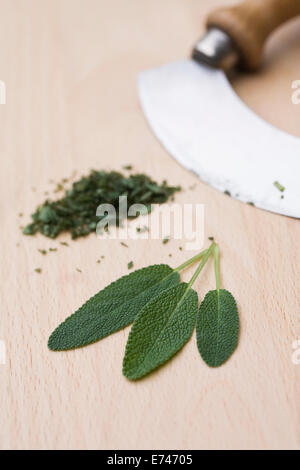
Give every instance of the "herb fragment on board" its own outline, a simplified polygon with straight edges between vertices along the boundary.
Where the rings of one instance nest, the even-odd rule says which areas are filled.
[[[128,248],[128,246],[125,242],[121,242],[120,244],[125,247]]]
[[[162,242],[163,244],[167,244],[170,240],[170,238],[171,237],[167,236],[163,238]]]
[[[137,233],[143,233],[148,231],[149,230],[147,226],[142,226],[144,227],[137,227],[136,230]]]
[[[123,166],[124,171],[125,170],[128,170],[129,171],[133,169],[133,166],[131,165],[127,165]]]
[[[63,185],[60,183],[58,183],[54,191],[56,193],[64,190],[65,189]]]
[[[40,273],[38,274],[42,273],[42,269],[41,268],[37,268],[34,270],[36,273]]]
[[[129,270],[133,268],[133,261],[130,261],[128,264],[128,268]]]
[[[22,231],[26,235],[33,235],[38,232],[53,239],[63,232],[70,232],[72,239],[88,235],[95,230],[97,224],[105,215],[101,217],[96,215],[96,208],[103,203],[112,204],[116,210],[117,226],[122,222],[119,207],[119,197],[126,196],[128,207],[134,204],[144,204],[149,214],[152,205],[166,202],[180,187],[168,186],[165,181],[160,185],[144,174],[137,174],[126,177],[117,172],[97,171],[93,170],[90,174],[73,183],[71,189],[65,190],[64,196],[60,199],[52,201],[47,199],[43,204],[38,207],[32,216],[32,222]],[[63,191],[63,186],[59,183],[56,190]]]
[[[76,270],[77,272],[82,273],[82,270],[80,268],[76,268]]]
[[[23,234],[26,235],[32,235],[36,232],[34,232],[33,224],[31,224],[27,226],[23,229]]]
[[[69,247],[69,244],[66,242],[61,242],[59,243],[63,246]]]
[[[231,192],[229,190],[225,190],[224,193],[226,195],[230,197],[231,197]]]
[[[57,248],[49,248],[49,252],[56,252],[57,250]]]
[[[276,180],[273,184],[280,192],[284,192],[285,191],[285,187],[282,185],[277,181]]]

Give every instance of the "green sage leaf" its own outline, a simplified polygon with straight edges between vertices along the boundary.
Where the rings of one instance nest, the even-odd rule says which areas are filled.
[[[149,300],[163,291],[179,283],[180,278],[178,273],[173,270],[170,266],[161,264],[151,266],[135,271],[128,275],[122,277],[108,286],[90,299],[72,315],[65,320],[51,335],[48,342],[48,347],[52,350],[59,351],[72,349],[84,346],[95,342],[131,324],[139,312]]]
[[[176,352],[180,350],[191,337],[195,324],[197,311],[198,297],[195,291],[191,289],[188,284],[183,283],[169,289],[150,301],[140,312],[135,321],[130,332],[123,362],[123,373],[128,379],[135,380],[144,376],[171,358]]]
[[[196,327],[197,337],[197,343],[200,354],[204,361],[211,367],[218,367],[227,361],[236,348],[238,343],[239,329],[239,319],[238,312],[235,300],[231,293],[223,289],[208,292],[200,306],[197,317],[197,323]]]

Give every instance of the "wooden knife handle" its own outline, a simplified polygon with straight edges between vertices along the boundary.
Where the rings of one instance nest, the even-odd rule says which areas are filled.
[[[241,62],[244,67],[250,70],[254,70],[258,68],[261,63],[264,45],[269,35],[278,27],[285,22],[300,14],[300,0],[245,0],[242,3],[230,8],[222,8],[215,11],[208,16],[207,23],[207,27],[216,27],[222,30],[230,36],[238,50],[241,56]]]

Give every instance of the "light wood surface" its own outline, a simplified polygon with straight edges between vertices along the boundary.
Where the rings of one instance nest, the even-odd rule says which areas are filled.
[[[7,104],[0,106],[1,295],[0,339],[6,341],[7,365],[0,365],[0,448],[5,449],[224,449],[300,449],[300,366],[292,363],[292,342],[300,339],[299,305],[300,221],[264,212],[240,203],[213,190],[177,164],[161,147],[146,124],[138,102],[135,79],[138,71],[186,56],[202,31],[206,15],[212,8],[233,2],[194,0],[127,0],[0,0],[0,77],[7,85]],[[128,250],[117,241],[101,242],[93,235],[64,247],[59,244],[65,237],[53,242],[41,236],[25,238],[19,228],[29,220],[29,215],[51,187],[49,180],[58,181],[77,170],[79,176],[91,168],[119,169],[127,163],[159,180],[167,178],[170,183],[181,184],[185,190],[176,197],[177,203],[205,203],[205,234],[220,241],[222,285],[234,294],[238,302],[242,328],[239,348],[230,361],[218,370],[208,369],[199,357],[194,336],[182,351],[167,365],[146,379],[134,384],[122,377],[121,364],[129,328],[89,347],[69,353],[51,353],[47,348],[47,338],[52,329],[90,296],[127,271],[127,263],[133,259],[136,268],[159,262],[168,262],[175,267],[188,256],[178,249],[180,242],[173,240],[167,246],[158,241],[130,241]],[[295,21],[288,27],[276,33],[267,48],[265,69],[255,76],[242,76],[233,84],[244,101],[260,115],[277,126],[300,137],[300,107],[291,103],[291,82],[300,78],[299,65],[300,42],[299,22]],[[195,286],[201,298],[214,284],[212,270],[206,270]],[[58,246],[58,252],[42,256],[37,250]],[[106,257],[99,266],[96,261],[102,254]],[[34,272],[36,267],[42,267],[42,275]]]

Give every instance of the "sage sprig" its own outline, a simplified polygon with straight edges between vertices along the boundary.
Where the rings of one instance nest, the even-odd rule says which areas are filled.
[[[202,257],[205,252],[201,252],[174,270],[168,265],[163,264],[159,265],[155,265],[140,269],[122,277],[108,286],[91,298],[61,324],[55,330],[51,335],[48,342],[49,349],[56,351],[68,350],[88,345],[97,341],[127,326],[132,323],[141,309],[153,298],[165,290],[178,284],[180,280],[179,271],[198,260]]]
[[[166,362],[184,346],[191,337],[196,323],[197,345],[201,356],[209,367],[218,367],[228,360],[238,344],[239,320],[236,303],[232,295],[226,290],[220,288],[219,247],[213,240],[210,247],[185,262],[175,269],[165,264],[149,266],[122,277],[108,286],[90,299],[72,315],[65,320],[50,336],[48,345],[51,350],[59,351],[77,348],[93,343],[121,329],[134,322],[128,338],[123,363],[123,374],[130,380],[140,379]],[[211,255],[214,255],[216,289],[207,293],[198,310],[198,295],[192,287]],[[201,261],[189,283],[181,283],[179,272],[201,259]]]

